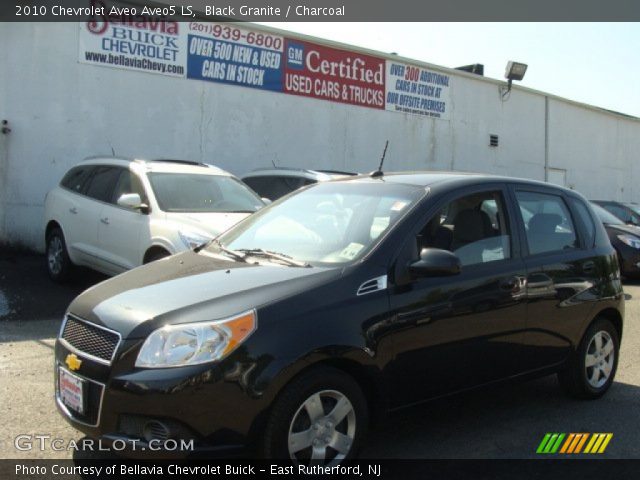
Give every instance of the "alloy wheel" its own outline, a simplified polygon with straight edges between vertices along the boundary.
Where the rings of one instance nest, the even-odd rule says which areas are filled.
[[[54,275],[58,275],[62,271],[63,261],[63,248],[62,242],[59,236],[55,235],[49,240],[48,256],[47,254],[49,270]]]
[[[354,408],[349,399],[343,394],[334,390],[323,390],[308,397],[299,408],[295,414],[289,428],[288,441],[288,449],[290,457],[294,462],[307,465],[331,466],[339,464],[348,454],[352,447],[356,432],[356,416]]]
[[[612,373],[615,359],[615,346],[613,340],[608,332],[601,330],[596,333],[590,341],[586,351],[585,364],[586,377],[590,386],[594,388],[600,388],[605,385]]]

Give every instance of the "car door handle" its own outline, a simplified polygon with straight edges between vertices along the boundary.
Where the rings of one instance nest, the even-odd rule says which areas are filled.
[[[71,207],[73,208],[69,208],[69,212],[73,214],[77,214],[78,212],[77,208],[75,207]]]
[[[101,217],[101,222],[106,225],[107,225],[111,222],[109,222],[109,218],[107,217],[103,217],[102,219]]]
[[[516,277],[510,277],[505,279],[500,282],[500,288],[503,290],[510,291],[514,291],[520,284],[520,280]]]

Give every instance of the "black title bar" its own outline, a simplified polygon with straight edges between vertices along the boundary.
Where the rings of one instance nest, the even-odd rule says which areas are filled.
[[[3,0],[0,4],[0,22],[39,21],[85,21],[104,15],[116,15],[166,16],[178,21],[189,21],[195,18],[219,21],[223,18],[240,21],[266,22],[347,21],[351,22],[464,21],[640,21],[640,2],[636,0],[524,0],[515,1],[495,0],[282,0],[127,0],[115,3],[111,0]]]

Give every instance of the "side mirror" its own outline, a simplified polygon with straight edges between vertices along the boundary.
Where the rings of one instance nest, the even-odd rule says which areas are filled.
[[[447,276],[459,274],[461,271],[461,260],[453,253],[446,250],[431,248],[425,248],[421,251],[419,260],[409,265],[409,269],[412,274],[417,277],[436,276]]]
[[[264,205],[268,205],[272,203],[272,200],[268,198],[265,197],[261,197],[261,200],[266,204]]]
[[[139,194],[135,193],[121,195],[117,200],[117,205],[134,210],[138,210],[145,214],[149,212],[149,208],[147,204],[143,204]]]

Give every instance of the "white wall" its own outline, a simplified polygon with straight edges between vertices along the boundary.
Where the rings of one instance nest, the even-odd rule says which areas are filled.
[[[386,170],[445,169],[486,172],[544,180],[545,144],[545,96],[539,93],[515,88],[507,101],[502,102],[498,82],[461,74],[451,77],[451,120],[438,120],[232,86],[82,64],[78,62],[78,24],[9,23],[0,26],[0,104],[0,119],[7,118],[13,131],[0,139],[0,209],[0,240],[20,243],[43,250],[43,202],[46,192],[57,183],[68,168],[87,156],[112,153],[143,158],[182,158],[212,163],[239,175],[257,167],[270,166],[273,159],[280,166],[344,169],[367,172],[376,168],[386,139],[390,141],[386,163]],[[585,195],[639,201],[637,153],[640,149],[640,122],[555,99],[549,99],[549,167],[567,168],[567,182]],[[500,147],[489,147],[489,134],[499,134]]]

